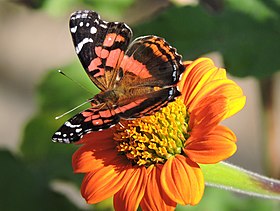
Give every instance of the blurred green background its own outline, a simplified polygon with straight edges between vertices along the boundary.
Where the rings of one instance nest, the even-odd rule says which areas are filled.
[[[0,119],[1,123],[0,156],[0,210],[112,210],[111,199],[96,205],[87,205],[80,195],[79,188],[83,176],[73,174],[71,164],[71,156],[78,146],[56,144],[51,142],[51,137],[54,132],[70,115],[56,121],[54,117],[63,113],[88,99],[98,92],[87,77],[80,64],[74,50],[68,27],[68,18],[73,11],[80,9],[91,9],[97,11],[103,19],[110,21],[123,21],[130,25],[134,32],[134,37],[151,34],[164,37],[172,46],[176,47],[185,60],[192,60],[202,56],[212,57],[217,66],[226,67],[231,77],[242,87],[247,98],[247,104],[242,111],[223,123],[235,131],[238,138],[238,152],[228,161],[249,170],[280,179],[280,108],[280,76],[277,72],[280,68],[280,0],[137,0],[19,0],[15,1],[1,0],[0,5],[0,44],[1,48],[0,65]],[[178,206],[176,210],[203,210],[207,211],[226,210],[280,210],[280,202],[250,197],[207,187],[202,202],[196,207]],[[65,73],[91,90],[91,95],[76,84],[57,73],[57,69],[62,69]]]

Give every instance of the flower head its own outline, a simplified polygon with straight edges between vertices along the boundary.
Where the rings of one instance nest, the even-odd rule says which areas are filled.
[[[113,128],[99,132],[89,133],[79,142],[84,144],[73,154],[73,168],[76,173],[86,173],[81,188],[81,193],[88,203],[97,203],[109,197],[114,195],[114,206],[116,210],[136,210],[140,204],[142,210],[174,210],[177,203],[184,205],[188,204],[195,205],[201,200],[204,190],[204,180],[199,164],[212,164],[228,158],[236,151],[236,138],[233,132],[228,128],[218,124],[223,120],[231,116],[243,108],[245,102],[245,98],[240,87],[231,80],[227,79],[225,70],[216,67],[210,59],[201,58],[192,62],[185,62],[186,69],[179,84],[182,95],[160,111],[151,116],[133,120],[122,120],[120,124]]]

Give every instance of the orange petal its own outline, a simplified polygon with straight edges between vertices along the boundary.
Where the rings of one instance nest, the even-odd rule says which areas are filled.
[[[214,64],[212,60],[208,58],[199,58],[192,63],[187,65],[187,67],[183,75],[182,76],[180,83],[178,84],[180,89],[182,93],[182,97],[187,107],[189,107],[189,105],[192,101],[193,99],[202,87],[210,81],[221,79],[226,79],[225,69],[218,69]]]
[[[132,168],[128,170],[131,174],[129,179],[120,190],[120,191],[115,194],[114,197],[114,207],[116,211],[130,210],[132,211],[137,209],[142,198],[143,197],[146,186],[147,180],[147,172],[145,167],[139,167],[135,168]]]
[[[146,188],[144,196],[140,204],[142,210],[145,211],[151,211],[149,210],[158,211],[171,211],[175,209],[176,205],[174,201],[169,198],[163,190],[160,183],[160,177],[162,166],[163,165],[159,165],[155,166],[150,166],[148,169],[148,179]]]
[[[246,98],[243,94],[241,89],[238,90],[238,92],[236,87],[236,91],[231,92],[231,94],[228,101],[227,105],[227,109],[228,111],[226,116],[224,117],[225,119],[230,117],[238,112],[244,107],[246,102]]]
[[[121,189],[124,184],[125,183],[129,180],[131,175],[131,171],[127,171],[126,169],[121,170],[111,165],[112,166],[106,166],[95,172],[90,172],[85,175],[81,188],[81,191],[82,195],[89,204],[94,204],[106,199],[113,195]]]
[[[227,99],[223,96],[209,96],[205,98],[200,102],[200,103],[190,114],[189,127],[190,125],[191,133],[190,131],[191,136],[199,137],[208,133],[219,124],[219,122],[223,119],[227,112],[227,110],[225,106],[225,103]]]
[[[237,148],[235,142],[236,142],[236,138],[233,132],[229,128],[222,126],[218,126],[208,134],[204,136],[198,137],[193,137],[191,136],[188,140],[184,151],[189,158],[193,161],[198,163],[207,164],[213,164],[228,158],[229,157],[234,154]]]
[[[182,93],[182,98],[187,107],[189,112],[190,112],[197,107],[202,99],[208,96],[217,95],[223,95],[227,100],[225,103],[225,107],[227,107],[227,113],[223,118],[227,118],[231,116],[236,113],[244,107],[246,98],[243,94],[242,89],[235,83],[231,80],[227,79],[225,69],[216,67],[211,59],[204,58],[200,58],[191,63],[186,63],[185,65],[186,69],[178,85]]]
[[[236,113],[244,107],[245,103],[245,97],[243,94],[242,90],[237,84],[232,81],[227,79],[228,80],[218,80],[212,81],[203,86],[192,100],[189,106],[189,110],[190,112],[199,105],[200,105],[202,100],[206,97],[211,96],[217,96],[217,95],[221,96],[221,95],[225,97],[226,99],[224,107],[226,107],[227,111],[227,113],[224,118],[229,118],[227,117],[231,116]]]
[[[82,139],[81,139],[77,142],[75,143],[78,144],[83,144],[88,142],[99,141],[97,142],[105,140],[112,139],[114,131],[115,131],[114,128],[110,128],[105,130],[99,131],[94,131],[84,135]]]
[[[115,142],[111,139],[106,139],[108,140],[96,141],[86,142],[86,144],[82,146],[73,154],[72,159],[72,165],[75,173],[84,173],[94,171],[96,171],[105,166],[113,164],[117,162],[119,163],[123,162],[125,166],[127,163],[127,161],[124,156],[118,155],[117,153]]]
[[[204,180],[202,172],[198,165],[189,159],[181,155],[177,155],[174,157],[169,158],[167,162],[163,165],[161,176],[160,178],[162,187],[168,196],[174,201],[180,204],[184,205],[189,204],[194,205],[198,203],[201,199],[204,191]]]

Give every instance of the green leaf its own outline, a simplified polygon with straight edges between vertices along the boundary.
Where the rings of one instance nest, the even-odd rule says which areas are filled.
[[[192,60],[202,56],[204,54],[215,51],[220,52],[223,56],[226,68],[234,75],[239,76],[246,76],[250,75],[258,77],[263,77],[268,76],[280,69],[280,61],[278,58],[280,54],[280,44],[279,40],[280,26],[280,21],[279,14],[274,12],[267,7],[262,6],[267,9],[262,9],[262,15],[254,15],[241,11],[231,4],[225,4],[227,5],[221,13],[217,14],[213,14],[198,6],[173,7],[165,11],[155,18],[135,27],[136,36],[142,35],[153,34],[164,37],[171,44],[177,48],[185,60]],[[250,10],[257,14],[261,3],[257,4],[240,4],[244,7],[250,7]]]
[[[61,114],[56,112],[65,112],[65,109],[71,109],[76,106],[84,102],[88,99],[94,96],[99,90],[92,83],[83,69],[82,65],[78,61],[67,66],[62,68],[62,70],[67,76],[71,78],[70,80],[57,72],[57,70],[46,71],[48,73],[42,81],[38,88],[39,112],[45,113],[46,112],[51,111],[52,115],[56,115]],[[78,84],[80,84],[85,87],[84,89]],[[56,111],[55,114],[52,112]],[[53,118],[56,116],[52,116]]]
[[[208,165],[210,164],[200,165],[204,175],[206,183],[210,186],[216,187],[237,192],[243,193],[248,195],[257,196],[265,198],[280,200],[280,181],[268,178],[248,171],[243,169],[224,162],[220,162],[222,163]]]
[[[50,119],[49,114],[44,115],[39,115],[34,118],[27,124],[24,135],[23,142],[21,146],[21,150],[24,158],[27,162],[26,164],[36,172],[40,172],[40,174],[48,180],[55,179],[60,178],[58,179],[75,180],[79,185],[81,178],[73,174],[71,163],[72,155],[77,148],[77,146],[73,145],[66,145],[54,143],[51,141],[51,137],[56,129],[60,126],[54,119]]]
[[[0,164],[2,168],[0,176],[0,195],[1,201],[0,206],[0,210],[7,210],[11,211],[16,210],[59,210],[81,210],[70,202],[63,195],[56,193],[49,188],[47,181],[45,181],[41,174],[37,174],[32,170],[25,165],[20,159],[14,156],[9,152],[4,150],[0,150]]]
[[[254,18],[255,18],[260,21],[263,21],[271,19],[271,18],[276,19],[277,19],[278,15],[277,12],[270,8],[268,4],[265,4],[265,2],[260,0],[245,0],[247,1],[241,0],[227,0],[227,5],[233,9],[242,13],[247,14]]]
[[[38,90],[39,108],[38,114],[36,114],[26,126],[23,136],[23,141],[21,145],[21,151],[30,168],[37,172],[41,172],[42,177],[46,177],[46,180],[61,179],[75,181],[77,185],[80,185],[82,175],[74,175],[71,164],[71,156],[78,147],[74,145],[68,145],[53,143],[51,140],[53,133],[70,117],[89,106],[90,105],[83,106],[73,113],[67,115],[59,120],[55,120],[55,116],[59,115],[80,104],[95,95],[98,90],[88,78],[80,64],[75,63],[64,68],[63,71],[72,78],[87,87],[93,93],[89,93],[81,88],[70,80],[55,71],[50,71],[46,76],[40,85]]]

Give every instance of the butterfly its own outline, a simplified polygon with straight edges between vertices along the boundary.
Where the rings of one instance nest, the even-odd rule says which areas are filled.
[[[181,56],[177,53],[176,49],[170,46],[163,38],[151,35],[139,37],[131,42],[132,34],[132,30],[125,23],[119,22],[109,22],[102,20],[96,12],[88,10],[75,11],[70,18],[70,30],[75,48],[77,54],[83,67],[91,80],[101,91],[101,92],[89,100],[91,107],[77,114],[64,123],[54,134],[52,138],[53,142],[70,143],[75,142],[81,139],[83,135],[95,131],[99,131],[113,126],[118,123],[121,119],[128,119],[139,118],[153,114],[174,100],[181,94],[177,87],[181,75],[185,69],[181,61]]]

